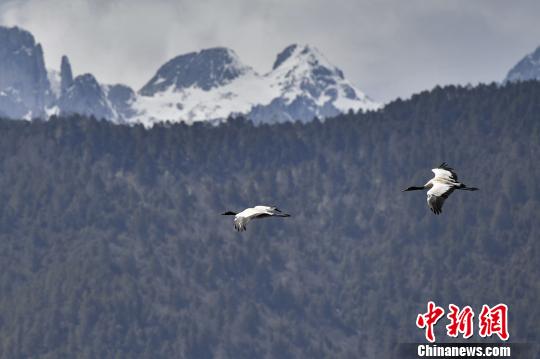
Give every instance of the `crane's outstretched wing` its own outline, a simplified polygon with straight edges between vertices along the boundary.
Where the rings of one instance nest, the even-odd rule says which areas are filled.
[[[452,182],[457,182],[458,178],[457,174],[453,168],[449,167],[447,163],[445,162],[444,162],[437,168],[432,169],[432,171],[435,175],[435,178],[439,178],[454,181]]]
[[[437,215],[441,213],[444,202],[448,197],[454,190],[454,187],[448,184],[442,183],[436,183],[427,193],[427,202],[429,207],[433,213]]]
[[[431,195],[427,194],[427,202],[429,207],[433,213],[437,215],[441,213],[442,211],[442,207],[444,203],[445,199],[444,198]]]
[[[239,232],[245,231],[246,230],[246,226],[249,221],[249,218],[237,216],[235,216],[234,221],[234,228]]]

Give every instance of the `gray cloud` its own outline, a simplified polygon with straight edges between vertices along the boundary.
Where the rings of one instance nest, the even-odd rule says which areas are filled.
[[[234,49],[244,61],[261,72],[268,72],[277,53],[288,44],[295,42],[314,44],[359,87],[376,100],[387,101],[442,84],[460,84],[497,81],[502,79],[510,67],[540,44],[540,28],[537,24],[537,16],[540,12],[540,2],[533,0],[516,3],[504,0],[460,0],[436,1],[414,0],[340,0],[332,2],[321,0],[272,0],[264,1],[242,0],[157,1],[135,0],[0,0],[0,24],[17,25],[30,30],[43,45],[48,67],[58,68],[61,55],[66,54],[70,57],[75,73],[93,72],[102,83],[122,82],[139,89],[165,61],[179,54],[213,46],[226,46]]]

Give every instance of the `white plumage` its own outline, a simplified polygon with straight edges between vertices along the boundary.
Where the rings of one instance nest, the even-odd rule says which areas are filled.
[[[238,213],[232,212],[231,211],[223,213],[222,215],[234,215],[234,226],[237,231],[245,231],[248,223],[253,219],[263,218],[268,217],[288,217],[291,215],[282,213],[277,207],[259,205],[254,207],[246,209]]]
[[[437,215],[441,213],[444,202],[455,189],[471,191],[475,191],[479,189],[472,187],[467,187],[465,184],[458,182],[457,173],[444,162],[439,167],[431,170],[436,175],[422,187],[409,187],[403,191],[421,190],[428,189],[427,194],[427,203],[432,212]]]

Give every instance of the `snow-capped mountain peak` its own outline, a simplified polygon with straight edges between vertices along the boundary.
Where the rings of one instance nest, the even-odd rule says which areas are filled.
[[[343,77],[343,72],[329,62],[321,52],[313,46],[292,44],[279,53],[271,71],[263,75],[259,74],[250,67],[243,64],[232,50],[224,48],[214,48],[175,57],[160,68],[151,80],[139,92],[140,96],[134,103],[135,110],[138,114],[134,119],[147,125],[162,121],[184,121],[190,123],[196,121],[221,120],[235,114],[242,114],[256,122],[280,122],[294,120],[309,121],[315,117],[323,118],[333,116],[349,110],[370,110],[379,109],[380,105],[372,101]]]
[[[243,64],[233,50],[222,47],[215,47],[178,56],[172,59],[162,66],[151,80],[140,90],[140,94],[144,96],[151,96],[159,92],[162,92],[171,88],[178,90],[194,87],[207,91],[218,86],[222,86],[243,75],[254,72],[252,68]]]
[[[335,66],[314,46],[293,44],[287,47],[278,54],[271,71],[266,76],[271,78],[271,83],[279,88],[280,98],[274,105],[291,117],[283,116],[279,117],[278,113],[270,114],[267,109],[257,108],[253,117],[259,117],[254,120],[265,122],[265,117],[272,116],[278,121],[299,119],[303,121],[308,121],[315,117],[323,118],[337,115],[342,112],[364,110],[376,110],[381,106],[369,99],[366,95],[345,79],[343,72]]]

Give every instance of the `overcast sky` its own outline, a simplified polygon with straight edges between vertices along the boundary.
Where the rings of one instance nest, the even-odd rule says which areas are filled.
[[[314,0],[190,0],[0,0],[0,25],[16,25],[31,31],[44,48],[47,67],[58,69],[61,55],[68,54],[75,74],[91,72],[103,83],[124,83],[138,89],[152,76],[160,65],[176,55],[213,46],[225,46],[234,49],[243,61],[262,73],[269,71],[277,53],[290,43],[308,43],[320,49],[332,63],[343,70],[347,78],[376,101],[386,102],[398,97],[407,98],[413,93],[441,84],[461,84],[500,81],[517,61],[540,45],[540,1],[480,0],[336,0],[332,1]]]

